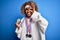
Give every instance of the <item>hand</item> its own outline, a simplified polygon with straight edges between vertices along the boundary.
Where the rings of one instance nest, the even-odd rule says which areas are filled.
[[[20,29],[20,24],[19,26],[20,20],[21,19],[17,19],[17,20],[16,24],[15,24],[18,29]]]
[[[20,19],[18,17],[17,21],[18,25],[20,23]]]
[[[16,21],[16,24],[15,24],[18,29],[20,29],[20,27],[18,23]]]

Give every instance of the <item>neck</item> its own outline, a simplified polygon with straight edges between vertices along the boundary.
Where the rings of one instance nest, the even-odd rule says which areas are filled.
[[[27,19],[30,19],[30,17],[26,16]]]
[[[30,19],[30,17],[25,17],[28,19]]]

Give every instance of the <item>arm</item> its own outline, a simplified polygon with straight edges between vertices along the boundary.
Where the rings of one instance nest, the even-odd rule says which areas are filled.
[[[16,25],[16,30],[15,31],[17,35],[17,36],[20,40],[22,32],[22,23],[24,22],[24,18],[23,17],[19,23],[17,21],[18,25],[17,27]]]
[[[48,21],[40,15],[39,14],[39,18],[37,22],[37,23],[42,33],[45,33],[46,29],[48,25]]]
[[[16,24],[16,29],[17,27],[19,31],[20,28],[20,25],[16,22],[15,26]]]
[[[41,14],[35,11],[34,11],[33,15],[31,17],[33,18],[33,22],[36,22],[37,24],[37,26],[39,26],[41,32],[44,33],[45,33],[46,29],[48,25],[48,21],[44,18],[41,16]]]
[[[20,24],[19,26],[20,22],[20,19],[17,19],[17,20],[16,24],[15,24],[18,29],[20,29]]]
[[[16,30],[15,31],[17,35],[18,38],[20,38],[21,34],[21,24],[20,19],[17,19],[17,21],[15,25],[16,25]]]

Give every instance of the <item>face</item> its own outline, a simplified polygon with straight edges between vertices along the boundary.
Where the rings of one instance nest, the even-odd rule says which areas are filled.
[[[30,18],[33,13],[34,12],[32,7],[27,8],[25,9],[26,15],[26,17]]]

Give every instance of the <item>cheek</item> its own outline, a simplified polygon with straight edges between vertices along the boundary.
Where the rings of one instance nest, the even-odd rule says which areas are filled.
[[[31,11],[31,15],[32,15],[34,11]]]

